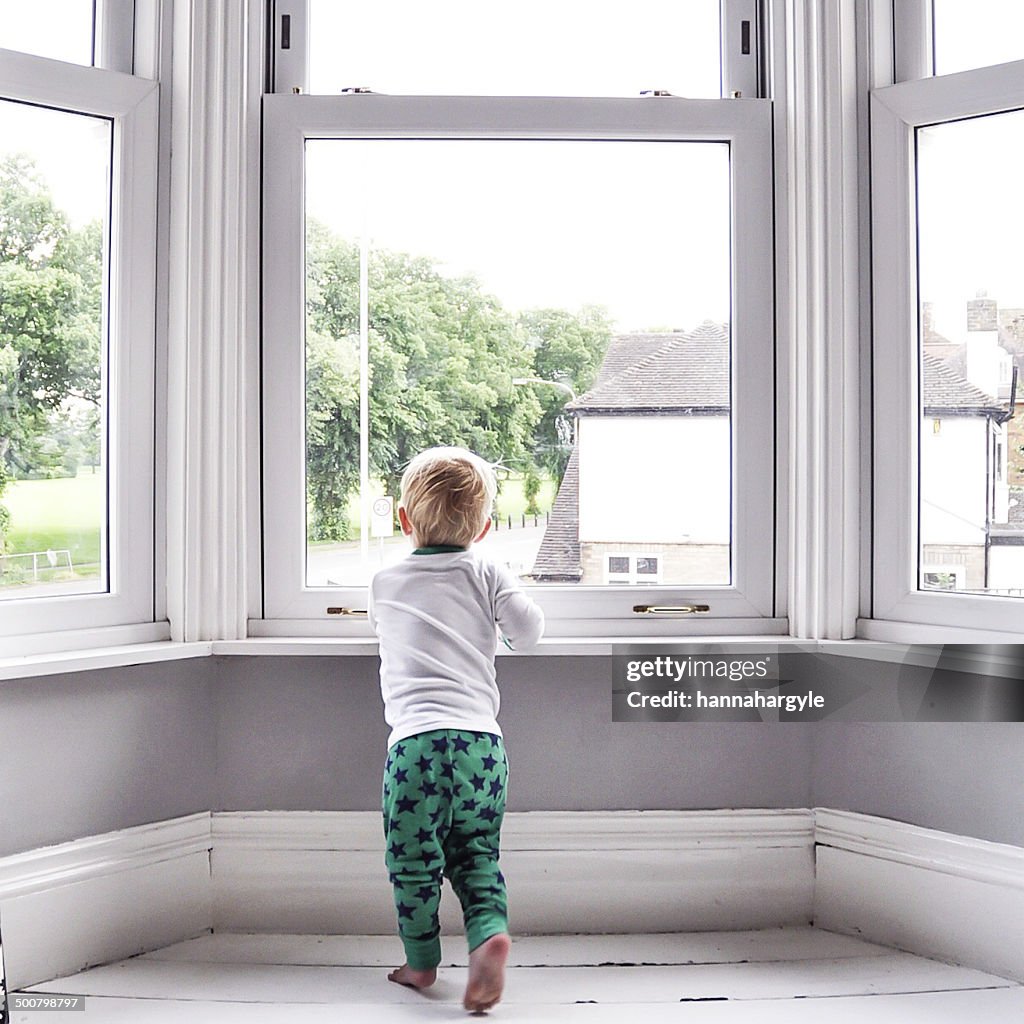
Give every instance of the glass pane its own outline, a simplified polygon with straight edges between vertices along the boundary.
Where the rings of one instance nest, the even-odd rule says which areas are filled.
[[[921,128],[917,132],[922,402],[920,445],[920,588],[927,590],[951,590],[1024,597],[1024,405],[1019,384],[1014,392],[1014,368],[1024,363],[1024,254],[1019,243],[1024,224],[1024,201],[1019,184],[1019,168],[1024,157],[1024,112],[1013,112]]]
[[[94,61],[93,50],[94,0],[0,0],[0,47],[72,63],[92,65]]]
[[[1024,5],[1018,0],[934,0],[935,74],[946,74],[1024,59]]]
[[[316,93],[337,93],[346,87],[365,87],[381,93],[420,95],[466,95],[635,96],[647,89],[667,90],[678,96],[717,97],[721,95],[719,0],[635,0],[627,5],[616,0],[518,0],[514,3],[482,3],[478,0],[447,0],[438,4],[417,0],[380,0],[374,3],[310,0],[310,89]]]
[[[0,100],[0,600],[106,591],[107,478],[104,314],[110,194],[111,128],[110,120]]]
[[[614,583],[729,584],[731,576],[730,223],[729,147],[724,143],[474,140],[312,140],[306,144],[307,260],[307,585],[363,585],[377,567],[409,550],[384,503],[376,516],[372,498],[398,498],[400,473],[418,450],[438,444],[463,444],[502,466],[494,526],[482,545],[491,557],[537,583]],[[368,417],[360,415],[361,386],[367,389]]]

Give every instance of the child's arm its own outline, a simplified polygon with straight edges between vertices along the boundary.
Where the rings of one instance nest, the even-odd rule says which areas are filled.
[[[494,604],[496,621],[503,641],[511,649],[520,650],[534,646],[542,636],[545,624],[542,610],[523,590],[513,575],[504,567],[497,567],[496,590]]]

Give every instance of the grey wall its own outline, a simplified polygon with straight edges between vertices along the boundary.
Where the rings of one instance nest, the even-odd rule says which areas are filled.
[[[936,723],[818,723],[814,732],[812,796],[815,804],[884,816],[935,829],[1024,846],[1024,723]]]
[[[501,721],[511,765],[509,809],[680,809],[730,807],[808,806],[813,725],[610,723],[611,703],[608,668],[604,659],[579,657],[504,658],[498,662],[502,702]],[[365,810],[378,808],[381,771],[388,730],[383,721],[376,658],[289,657],[251,658],[219,658],[217,688],[217,810],[310,809]]]
[[[0,683],[0,855],[202,810],[376,809],[387,728],[382,719],[375,658],[226,656]],[[930,827],[1024,846],[1024,724],[921,723],[905,724],[812,723],[777,725],[708,723],[611,723],[608,679],[600,659],[563,657],[499,659],[502,717],[511,763],[511,810],[831,806],[891,817]],[[887,671],[852,659],[836,659],[836,674]]]
[[[211,712],[212,659],[199,659],[0,682],[0,855],[211,808],[213,798],[215,729]]]

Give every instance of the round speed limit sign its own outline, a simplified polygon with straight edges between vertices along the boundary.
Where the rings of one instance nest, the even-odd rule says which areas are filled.
[[[375,538],[391,537],[394,533],[394,522],[393,499],[390,495],[374,499],[371,508],[371,536]]]

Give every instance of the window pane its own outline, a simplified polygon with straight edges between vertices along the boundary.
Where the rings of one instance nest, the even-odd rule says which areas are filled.
[[[94,0],[0,0],[0,47],[72,63],[90,65],[94,63],[93,46]]]
[[[720,97],[719,0],[635,0],[627,5],[616,0],[518,0],[514,3],[482,3],[477,0],[451,0],[427,4],[419,0],[383,0],[373,3],[310,0],[310,89],[317,93],[336,93],[347,87],[365,87],[381,93],[419,95],[464,95],[635,96],[645,89],[667,90],[678,96]]]
[[[420,449],[439,444],[463,444],[502,466],[495,524],[482,546],[492,558],[537,583],[604,584],[618,559],[625,559],[626,584],[642,576],[667,584],[729,584],[731,569],[730,230],[729,145],[722,143],[416,140],[312,140],[306,144],[307,262],[306,413],[307,471],[307,585],[363,585],[379,565],[408,551],[406,540],[372,512],[374,496],[398,497],[401,470]],[[360,417],[361,386],[367,388],[368,418]],[[361,474],[361,438],[368,463]]]
[[[1016,111],[918,129],[919,272],[921,301],[922,407],[920,451],[920,588],[1024,597],[1024,407],[1020,385],[1013,395],[1013,368],[1024,363],[1024,259],[1019,240],[1024,224],[1024,202],[1019,185],[1019,168],[1024,157],[1024,112]]]
[[[110,120],[0,100],[0,599],[101,592],[107,589],[106,543],[107,487],[104,316],[110,188],[111,130]]]
[[[934,0],[935,74],[945,74],[1024,59],[1024,5],[1018,0]]]

